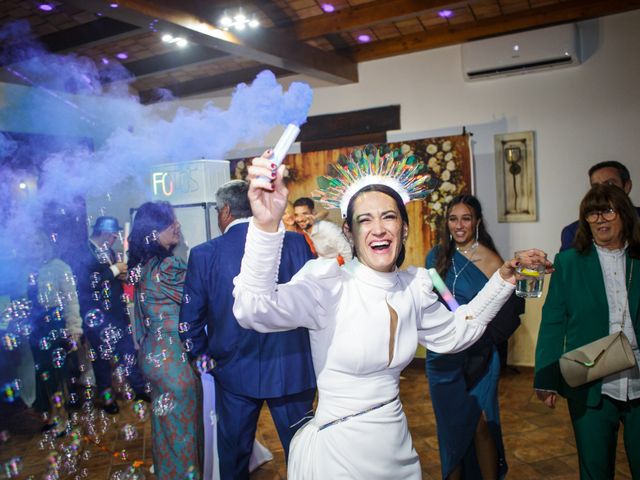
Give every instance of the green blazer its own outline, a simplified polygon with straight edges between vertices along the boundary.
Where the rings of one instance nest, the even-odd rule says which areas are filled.
[[[566,398],[573,399],[590,406],[596,406],[600,401],[602,381],[597,381],[575,388],[569,387],[562,377],[559,367],[559,359],[562,354],[596,340],[609,334],[609,313],[602,271],[595,246],[585,256],[572,248],[559,253],[554,260],[555,271],[551,277],[548,293],[542,311],[542,317],[536,349],[534,388],[556,391]],[[627,253],[626,259],[629,311],[637,338],[640,342],[640,260],[631,259]],[[633,264],[632,284],[628,285]]]

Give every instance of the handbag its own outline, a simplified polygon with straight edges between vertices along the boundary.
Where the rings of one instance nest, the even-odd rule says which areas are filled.
[[[623,315],[620,331],[601,338],[592,342],[563,354],[559,361],[560,368],[563,378],[570,387],[577,387],[632,367],[636,366],[636,360],[630,343],[627,337],[622,331],[628,314],[628,302]],[[633,263],[632,261],[627,291],[629,291],[633,272]]]
[[[636,366],[636,361],[629,340],[623,332],[619,331],[566,353],[562,355],[559,362],[562,375],[567,384],[572,387],[577,387],[602,378],[612,374]]]

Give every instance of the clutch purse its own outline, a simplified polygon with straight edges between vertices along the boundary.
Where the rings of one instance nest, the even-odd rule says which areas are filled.
[[[612,374],[636,366],[636,361],[629,341],[624,333],[621,331],[602,338],[563,354],[559,361],[561,372],[566,383],[572,387],[577,387],[602,378]]]

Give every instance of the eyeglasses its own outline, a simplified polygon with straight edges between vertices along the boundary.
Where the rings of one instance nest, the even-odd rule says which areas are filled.
[[[611,208],[606,210],[600,211],[591,211],[586,214],[586,221],[589,223],[596,223],[601,216],[604,221],[611,221],[615,219],[618,213],[613,209]]]

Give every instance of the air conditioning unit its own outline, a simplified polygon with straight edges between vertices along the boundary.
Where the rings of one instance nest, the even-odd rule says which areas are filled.
[[[554,68],[580,65],[580,51],[578,29],[575,24],[567,24],[558,26],[496,37],[462,44],[462,64],[465,80],[471,81],[500,76],[513,75]]]

